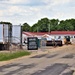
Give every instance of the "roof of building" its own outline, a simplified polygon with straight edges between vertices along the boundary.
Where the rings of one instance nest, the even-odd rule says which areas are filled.
[[[75,31],[53,31],[49,32],[23,32],[23,34],[26,34],[28,36],[36,36],[34,35],[39,36],[37,35],[41,36],[46,35],[44,34],[53,35],[69,35],[67,34],[71,35],[75,35]]]
[[[75,32],[75,31],[52,31],[51,34],[64,34],[62,35],[67,34],[73,34],[74,36]]]

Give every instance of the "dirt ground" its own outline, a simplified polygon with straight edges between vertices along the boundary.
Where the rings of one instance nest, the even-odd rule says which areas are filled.
[[[64,46],[57,47],[53,47],[47,46],[49,47],[40,48],[37,50],[31,50],[29,51],[33,53],[32,54],[28,56],[25,56],[14,59],[7,61],[0,61],[0,66],[2,66],[13,62],[17,60],[22,59],[28,57],[34,56],[35,55],[42,54],[50,52],[53,52],[62,51],[60,52],[65,51],[63,52],[67,51],[71,51],[71,49],[74,53],[75,51],[75,45],[62,45]],[[0,51],[1,52],[10,52],[8,51]]]

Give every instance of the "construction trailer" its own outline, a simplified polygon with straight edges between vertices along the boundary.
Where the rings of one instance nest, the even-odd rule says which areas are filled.
[[[21,48],[22,37],[21,30],[21,25],[13,25],[10,27],[9,25],[5,24],[0,24],[0,50],[9,50],[11,45],[13,44],[17,46],[17,44],[19,44]],[[11,28],[11,29],[10,30],[10,28]]]

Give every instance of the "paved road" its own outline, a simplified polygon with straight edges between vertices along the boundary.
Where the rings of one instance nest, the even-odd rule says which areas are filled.
[[[52,52],[47,53],[43,54],[36,55],[31,57],[23,58],[19,60],[13,62],[7,65],[1,66],[0,69],[0,75],[72,75],[74,71],[73,68],[75,68],[75,49],[74,45],[72,49],[70,46],[66,48],[66,49],[58,51]]]

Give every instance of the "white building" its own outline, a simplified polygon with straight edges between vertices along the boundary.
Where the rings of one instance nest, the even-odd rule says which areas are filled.
[[[23,38],[22,36],[23,41],[22,39],[23,42],[26,38],[27,41],[27,37],[38,37],[40,40],[42,37],[46,37],[48,39],[46,40],[51,40],[53,38],[56,40],[62,40],[62,42],[65,37],[70,37],[70,38],[72,42],[72,38],[74,40],[75,36],[75,31],[51,31],[50,33],[48,32],[23,32],[22,34]],[[74,42],[74,41],[73,41],[73,42]]]

